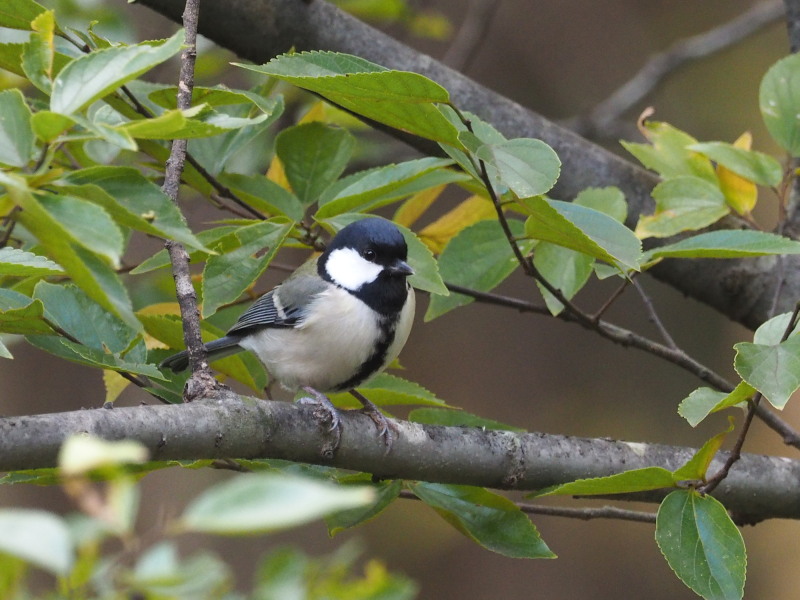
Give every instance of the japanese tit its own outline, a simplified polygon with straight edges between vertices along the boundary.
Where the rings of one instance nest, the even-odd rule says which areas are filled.
[[[388,445],[392,442],[389,424],[374,405],[354,389],[384,369],[398,356],[410,333],[415,310],[414,291],[406,278],[414,272],[407,263],[407,245],[399,229],[388,220],[371,217],[357,221],[341,229],[322,254],[302,265],[281,284],[262,296],[242,315],[225,336],[205,344],[210,362],[247,349],[256,355],[275,381],[291,391],[303,390],[314,397],[302,399],[320,404],[330,415],[331,429],[339,429],[338,414],[324,393],[350,390],[375,422]],[[160,366],[178,372],[188,367],[188,354],[183,351],[164,360]]]

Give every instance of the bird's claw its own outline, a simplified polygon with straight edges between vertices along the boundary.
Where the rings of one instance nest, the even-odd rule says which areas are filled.
[[[298,398],[297,402],[301,404],[310,404],[316,406],[315,416],[330,422],[328,431],[335,434],[335,440],[330,450],[325,452],[325,454],[331,454],[338,448],[341,438],[341,420],[337,409],[325,395],[310,387],[304,387],[303,390],[311,395]]]

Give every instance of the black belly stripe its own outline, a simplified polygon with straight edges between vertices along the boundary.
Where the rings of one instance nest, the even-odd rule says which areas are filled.
[[[373,353],[361,366],[361,367],[354,375],[344,382],[336,386],[334,391],[346,391],[355,388],[377,372],[383,366],[387,356],[388,351],[395,338],[396,328],[398,319],[393,319],[381,318],[379,322],[381,333],[381,337],[375,348]]]

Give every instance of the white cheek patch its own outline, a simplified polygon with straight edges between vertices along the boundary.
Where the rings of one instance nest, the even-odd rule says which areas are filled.
[[[381,266],[366,260],[355,250],[351,248],[341,248],[333,251],[329,256],[325,266],[327,272],[333,282],[351,291],[355,291],[364,285],[375,281],[382,270]]]

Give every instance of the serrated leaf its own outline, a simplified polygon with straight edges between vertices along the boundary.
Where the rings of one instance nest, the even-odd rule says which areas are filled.
[[[381,373],[357,389],[377,406],[407,405],[424,405],[441,406],[445,403],[434,395],[434,394],[417,383],[403,379],[397,376],[385,373]],[[338,406],[351,407],[360,406],[349,393],[329,394],[330,399]]]
[[[595,188],[591,187],[583,190],[578,194],[573,202],[575,204],[596,210],[608,215],[620,223],[624,223],[627,217],[628,208],[624,194],[620,189],[614,186],[609,186],[601,188]]]
[[[451,160],[431,157],[427,157],[396,164],[388,165],[351,175],[336,182],[320,200],[320,206],[313,218],[323,220],[348,212],[365,212],[411,195],[427,188],[462,180],[467,176],[444,168],[452,164]]]
[[[742,381],[730,394],[705,387],[698,388],[680,403],[678,410],[678,414],[687,420],[690,425],[694,427],[711,414],[732,406],[743,403],[755,393],[755,388]]]
[[[428,225],[419,232],[419,237],[433,253],[440,253],[451,239],[466,227],[482,220],[496,218],[497,213],[492,202],[481,196],[473,195]]]
[[[130,327],[137,331],[142,327],[133,314],[130,298],[116,273],[98,257],[71,243],[69,232],[47,212],[31,193],[12,186],[7,188],[10,197],[19,206],[23,208],[18,217],[20,221],[39,241],[48,254],[60,264],[70,276],[90,297],[112,313],[117,315]]]
[[[113,47],[95,51],[72,61],[60,71],[53,81],[50,110],[57,113],[71,115],[106,95],[155,66],[163,62],[178,52],[183,44],[184,33],[181,29],[169,39],[156,42],[144,42],[136,45]]]
[[[283,215],[296,222],[302,220],[304,213],[304,207],[294,194],[262,175],[247,175],[231,173],[222,173],[218,178],[220,182],[229,187],[245,202],[255,209],[267,215]]]
[[[15,167],[25,167],[32,158],[34,153],[34,135],[31,123],[32,114],[26,103],[23,94],[17,89],[11,89],[0,92],[0,164]]]
[[[671,493],[661,503],[656,520],[656,540],[669,565],[679,578],[693,591],[707,600],[737,600],[743,598],[746,563],[745,545],[740,532],[730,518],[724,506],[710,495],[702,496],[693,491],[678,490]]]
[[[51,90],[51,79],[53,72],[55,18],[53,10],[41,13],[32,21],[31,25],[34,31],[23,48],[21,65],[30,82],[45,94],[49,94]]]
[[[49,143],[53,142],[63,133],[76,124],[75,120],[68,116],[44,110],[40,110],[33,114],[31,122],[33,130],[37,137],[44,142]]]
[[[0,297],[0,332],[14,334],[33,334],[50,335],[55,333],[44,319],[44,308],[41,302],[37,300],[32,300],[20,294],[24,300],[24,304],[20,305],[16,298],[16,294],[10,290],[1,290]],[[12,302],[8,302],[10,294],[15,294]]]
[[[468,227],[455,236],[445,248],[439,258],[439,271],[444,281],[482,291],[489,291],[501,283],[518,267],[518,263],[499,223],[494,220],[485,220]],[[448,296],[432,296],[424,320],[429,321],[458,307],[471,303],[474,299],[461,294],[452,293]],[[517,220],[509,220],[509,224],[514,235],[519,237],[523,232],[524,225]],[[523,254],[529,251],[533,244],[529,240],[519,242]]]
[[[13,29],[30,30],[32,21],[40,14],[47,10],[44,6],[32,0],[6,0],[0,6],[0,26]]]
[[[103,383],[105,391],[104,405],[112,405],[119,397],[132,383],[132,382],[114,371],[104,370],[103,373]]]
[[[68,527],[61,518],[52,513],[38,510],[6,508],[0,510],[0,530],[4,531],[0,539],[0,551],[27,561],[59,577],[67,577],[75,561],[75,552]]]
[[[179,209],[160,188],[135,169],[127,167],[98,166],[80,170],[71,173],[60,181],[63,189],[80,196],[101,206],[119,223],[151,235],[179,241],[192,248],[211,253],[190,231]],[[74,186],[80,186],[77,190]]]
[[[734,367],[743,380],[760,392],[775,408],[782,410],[791,396],[800,386],[800,336],[791,336],[786,341],[773,345],[766,345],[742,342],[735,345],[736,355],[734,362]]]
[[[638,159],[644,166],[657,172],[666,179],[682,176],[691,176],[700,178],[710,183],[716,183],[716,176],[710,160],[704,156],[688,148],[698,142],[695,138],[667,123],[656,121],[648,121],[641,126],[642,132],[652,145],[627,142],[621,142],[624,148]]]
[[[719,220],[730,212],[723,193],[716,184],[697,177],[689,176],[680,176],[662,182],[654,188],[652,194],[657,203],[654,215],[641,215],[636,228],[636,235],[641,238],[652,237],[670,237],[684,231],[701,229]]]
[[[699,152],[731,171],[757,184],[767,186],[775,186],[782,180],[783,170],[779,162],[771,156],[751,150],[722,142],[706,142],[690,145],[689,149]]]
[[[34,297],[44,303],[47,319],[80,343],[100,351],[109,351],[113,353],[119,353],[128,349],[138,333],[129,328],[124,322],[104,309],[74,285],[59,285],[46,282],[39,282],[34,291]]]
[[[593,270],[594,258],[585,254],[547,242],[540,242],[535,248],[533,260],[535,267],[548,283],[557,288],[568,300],[574,297],[587,282]],[[563,304],[543,285],[537,280],[537,285],[551,314],[558,315],[564,308]]]
[[[795,157],[800,156],[800,120],[797,115],[800,104],[800,55],[793,54],[778,61],[767,72],[761,82],[759,93],[759,105],[763,120],[769,132],[775,141]]]
[[[332,102],[359,115],[424,138],[453,144],[457,143],[456,130],[438,109],[436,103],[449,103],[449,95],[446,89],[423,76],[415,73],[390,70],[355,56],[330,52],[318,52],[314,51],[279,56],[262,66],[239,64],[237,66],[272,76],[321,95]]]
[[[59,265],[45,257],[15,248],[10,247],[0,248],[0,275],[11,276],[42,276],[62,274],[64,271]]]
[[[476,157],[484,161],[495,190],[511,189],[520,199],[540,195],[549,191],[557,180],[560,172],[561,162],[553,149],[541,140],[526,138],[517,138],[493,144],[482,144],[473,150]],[[458,139],[463,140],[466,134],[461,134]]]
[[[369,521],[379,514],[397,498],[403,486],[402,479],[385,482],[380,482],[371,486],[375,493],[375,500],[370,504],[356,508],[336,512],[324,518],[331,537],[342,531]]]
[[[571,203],[536,197],[523,200],[530,215],[525,224],[525,234],[532,238],[556,244],[580,252],[618,267],[623,270],[629,269],[638,270],[641,257],[641,243],[630,229],[604,213],[593,209]]]
[[[238,227],[230,224],[198,232],[197,240],[205,247],[213,248],[220,240],[234,232]],[[135,275],[148,272],[159,268],[170,267],[171,264],[168,252],[164,248],[152,256],[141,263],[130,272]],[[198,250],[189,250],[190,262],[195,263],[204,262],[210,253]]]
[[[181,518],[181,526],[188,531],[230,535],[253,534],[297,526],[325,516],[336,511],[350,509],[369,504],[374,501],[375,495],[373,489],[367,486],[338,486],[313,479],[270,473],[257,473],[238,476],[206,490],[188,506]]]
[[[720,230],[698,234],[676,243],[655,248],[646,253],[646,260],[664,257],[677,258],[737,258],[770,255],[793,254],[800,254],[800,243],[785,237],[765,232],[746,230]]]
[[[293,223],[281,216],[271,220],[261,222],[241,228],[232,234],[238,242],[238,247],[208,258],[203,273],[203,313],[204,317],[214,314],[218,308],[239,298],[243,292],[259,278],[274,257],[292,228]]]
[[[583,479],[551,487],[538,495],[544,496],[555,495],[571,495],[582,496],[632,493],[674,487],[675,481],[672,472],[660,467],[645,467],[647,468],[636,469],[604,477]]]
[[[115,355],[72,342],[64,338],[52,336],[30,335],[25,338],[32,345],[66,360],[87,366],[141,375],[155,379],[164,380],[164,375],[153,365],[128,361]]]
[[[317,122],[310,122],[285,129],[275,138],[275,150],[283,165],[284,171],[292,190],[304,206],[308,206],[319,199],[323,191],[333,183],[343,172],[353,152],[355,141],[352,135],[344,129]]]
[[[431,252],[411,230],[395,223],[405,238],[408,248],[408,261],[416,273],[407,279],[415,289],[429,292],[438,296],[447,296],[449,293],[440,274],[438,264]],[[336,231],[355,221],[366,217],[361,214],[346,213],[324,221]]]
[[[792,317],[792,313],[787,312],[775,316],[760,325],[754,333],[753,342],[757,344],[768,345],[772,345],[780,343],[783,339]],[[794,336],[800,329],[800,325],[795,325],[794,329],[788,333]]]
[[[537,529],[524,513],[510,500],[481,488],[465,486],[425,483],[410,484],[410,490],[424,502],[433,508],[448,522],[463,534],[487,549],[509,557],[518,558],[556,558],[541,538]]]

